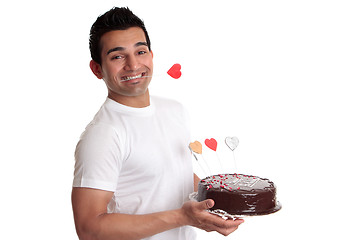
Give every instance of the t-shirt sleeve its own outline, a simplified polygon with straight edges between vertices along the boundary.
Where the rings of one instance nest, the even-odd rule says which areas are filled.
[[[75,157],[75,165],[73,187],[82,187],[98,189],[115,192],[118,178],[122,165],[122,144],[116,130],[111,126],[104,124],[99,124],[97,125],[90,125],[81,136],[80,140],[76,146]]]

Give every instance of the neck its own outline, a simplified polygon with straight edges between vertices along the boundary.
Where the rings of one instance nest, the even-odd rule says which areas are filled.
[[[109,92],[107,97],[123,105],[136,108],[141,108],[146,107],[150,105],[150,101],[149,90],[147,90],[146,93],[139,96],[128,96],[118,95],[114,93]]]

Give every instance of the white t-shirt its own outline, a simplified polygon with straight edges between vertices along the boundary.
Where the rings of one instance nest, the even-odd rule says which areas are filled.
[[[144,214],[176,209],[181,207],[193,190],[193,172],[190,152],[188,148],[190,141],[190,134],[188,124],[188,116],[182,105],[172,100],[156,97],[151,97],[150,106],[143,108],[134,108],[122,105],[108,98],[81,136],[76,148],[75,157],[76,161],[75,166],[73,186],[99,189],[114,192],[113,198],[108,205],[108,213]],[[162,240],[195,239],[195,231],[190,227],[186,226],[167,231],[148,238],[148,240]]]

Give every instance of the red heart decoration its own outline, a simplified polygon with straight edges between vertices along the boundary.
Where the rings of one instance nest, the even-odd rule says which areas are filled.
[[[177,79],[181,77],[181,65],[177,63],[178,64],[174,64],[167,72],[171,77]]]
[[[214,151],[216,151],[217,147],[217,141],[213,138],[209,139],[206,139],[205,141],[205,145]]]

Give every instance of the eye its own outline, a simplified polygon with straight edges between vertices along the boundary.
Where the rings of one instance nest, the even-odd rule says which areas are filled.
[[[139,51],[138,54],[138,55],[142,55],[147,53],[148,52],[141,50],[143,51]]]
[[[114,56],[111,58],[112,60],[117,59],[121,59],[123,57],[118,55],[116,56]]]

